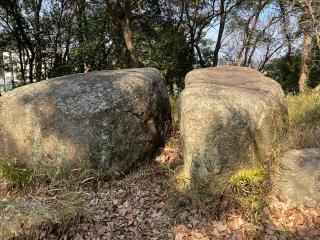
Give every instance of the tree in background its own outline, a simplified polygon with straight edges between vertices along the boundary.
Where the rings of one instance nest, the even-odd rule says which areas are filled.
[[[301,69],[299,81],[299,91],[302,92],[308,90],[310,86],[310,77],[312,65],[311,59],[312,49],[314,43],[319,47],[319,43],[318,24],[319,24],[318,19],[320,15],[319,11],[320,7],[320,2],[311,0],[301,0],[303,1],[298,1],[294,3],[296,7],[300,10],[301,14],[300,21],[300,28],[303,33],[303,42],[301,56]]]
[[[194,68],[212,66],[223,64],[243,66],[254,68],[275,78],[290,90],[296,90],[299,82],[301,92],[319,83],[319,26],[320,6],[319,1],[311,0],[185,0],[31,0],[0,1],[0,40],[5,49],[16,54],[15,67],[22,84],[30,83],[44,79],[63,75],[97,70],[136,67],[154,67],[159,69],[166,78],[168,89],[173,93],[176,86],[179,90],[183,88],[185,74]]]
[[[36,57],[36,50],[37,52],[39,61],[39,45],[36,49],[35,35],[40,33],[35,32],[36,30],[31,28],[34,21],[31,23],[24,12],[30,12],[36,8],[40,4],[37,2],[33,3],[33,8],[31,11],[29,1],[27,1],[22,4],[17,1],[7,1],[2,3],[1,15],[5,17],[1,17],[1,24],[4,29],[6,34],[10,35],[11,39],[15,42],[16,47],[22,56],[22,50],[25,54],[29,64],[29,81],[31,84],[34,80],[34,64]],[[21,67],[24,72],[26,68]],[[19,64],[23,64],[22,60]],[[25,72],[21,75],[26,75]]]
[[[123,39],[125,43],[126,49],[128,53],[130,61],[130,67],[139,67],[140,65],[139,57],[136,49],[131,28],[132,16],[132,5],[137,4],[139,5],[138,7],[140,8],[140,1],[136,1],[126,0],[122,1],[116,0],[106,0],[107,11],[111,17],[115,28],[114,33],[118,35],[121,29]]]
[[[306,91],[313,87],[319,83],[319,57],[318,34],[320,11],[320,2],[311,0],[293,1],[289,1],[279,0],[278,3],[280,7],[283,38],[285,39],[285,45],[287,49],[285,55],[281,57],[269,64],[268,69],[273,69],[267,73],[272,77],[279,78],[279,76],[274,75],[276,67],[278,67],[278,72],[282,70],[284,74],[279,74],[283,76],[280,82],[285,83],[285,87],[290,86],[289,89],[302,92]],[[290,19],[296,18],[297,27],[296,29],[290,28]],[[294,42],[298,42],[301,44],[295,44],[296,49],[294,49]],[[287,66],[282,63],[286,62]],[[299,72],[296,71],[298,67]]]

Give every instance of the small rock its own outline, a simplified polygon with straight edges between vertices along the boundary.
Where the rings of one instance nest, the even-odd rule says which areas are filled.
[[[281,160],[282,168],[280,175],[276,178],[276,185],[280,192],[282,194],[289,200],[293,202],[298,205],[303,204],[308,207],[319,207],[320,205],[320,148],[309,148],[311,149],[295,150],[287,152]]]

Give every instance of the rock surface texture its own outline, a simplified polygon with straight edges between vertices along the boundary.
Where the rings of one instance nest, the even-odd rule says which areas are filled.
[[[50,203],[46,203],[34,200],[28,200],[18,199],[16,200],[0,201],[0,240],[24,239],[57,239],[57,236],[53,238],[47,235],[50,231],[58,230],[56,233],[58,233],[60,229],[67,228],[74,224],[78,223],[82,214],[83,209],[75,205],[81,203],[78,201],[65,204],[64,205],[61,198],[59,202],[54,199],[50,199]],[[42,237],[38,236],[39,232],[42,232]]]
[[[155,69],[149,68],[145,69],[137,69],[94,72],[86,74],[77,74],[48,80],[18,88],[0,97],[0,157],[15,157],[20,165],[27,166],[56,166],[66,168],[93,167],[101,170],[104,175],[110,175],[127,171],[139,162],[149,158],[157,147],[163,143],[166,125],[171,122],[170,106],[163,76]]]
[[[282,168],[279,175],[276,180],[276,186],[285,197],[289,200],[297,204],[303,204],[308,207],[320,207],[320,148],[309,148],[311,149],[293,150],[287,152],[281,160]]]
[[[53,222],[57,221],[55,212],[51,211],[51,212],[42,204],[38,202],[17,201],[15,202],[11,201],[10,203],[1,201],[0,208],[0,239],[12,239],[16,236],[19,236],[20,232],[25,231],[24,228],[28,231],[30,231],[31,226],[39,226],[51,220]]]
[[[180,129],[182,144],[182,152],[184,159],[184,166],[178,176],[189,180],[193,183],[210,183],[213,189],[222,187],[237,170],[251,167],[261,164],[272,147],[272,143],[282,131],[287,115],[287,109],[284,99],[284,94],[279,84],[256,71],[248,68],[234,67],[218,67],[193,70],[187,74],[185,81],[185,88],[181,94],[179,110],[180,120]]]

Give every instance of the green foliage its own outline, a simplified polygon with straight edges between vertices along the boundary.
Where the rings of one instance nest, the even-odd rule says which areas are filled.
[[[311,60],[310,58],[309,65],[311,66],[310,77],[310,87],[313,88],[320,84],[320,49],[314,44],[313,46]]]
[[[259,184],[263,181],[264,177],[264,171],[261,169],[243,169],[245,170],[240,170],[231,177],[229,181],[229,184],[234,187],[240,190],[241,191],[244,187],[248,186],[250,187],[259,186]]]
[[[283,89],[287,92],[298,92],[299,88],[298,81],[299,83],[301,64],[301,53],[297,53],[289,57],[287,56],[283,56],[275,59],[269,63],[266,69],[267,75],[268,76],[280,83]],[[320,60],[320,55],[319,51],[314,44],[312,51],[312,55],[307,64],[309,65],[310,69],[310,76],[309,74],[310,81],[309,83],[311,88],[316,87],[320,82],[320,75],[319,73],[320,69],[320,65],[319,58]]]
[[[266,70],[267,72],[267,76],[268,76],[280,83],[283,89],[287,92],[297,92],[299,88],[298,84],[300,72],[301,58],[300,54],[297,54],[289,58],[287,56],[281,57],[272,61],[268,66]]]
[[[129,28],[133,35],[132,46],[137,53],[142,67],[154,67],[160,70],[165,77],[169,88],[172,93],[176,85],[180,91],[184,86],[184,78],[187,72],[199,65],[199,61],[195,55],[195,45],[199,47],[205,66],[209,66],[212,58],[212,42],[203,38],[215,14],[210,14],[216,11],[209,1],[198,1],[186,2],[190,15],[188,19],[185,13],[181,15],[186,10],[179,1],[173,2],[168,5],[159,0],[133,1],[130,6],[130,12],[126,13],[123,2],[119,1],[117,6],[112,8],[107,4],[112,1],[98,0],[87,1],[83,0],[71,0],[69,1],[13,1],[14,10],[8,5],[0,6],[0,13],[5,17],[1,20],[3,27],[0,31],[1,37],[5,35],[8,40],[2,41],[0,45],[20,54],[24,62],[17,61],[16,71],[25,81],[29,73],[28,68],[31,63],[34,70],[30,78],[30,82],[36,74],[38,80],[71,74],[97,70],[126,68],[130,67],[130,51],[125,41],[125,36],[124,32],[129,33],[122,25],[123,16],[129,16]],[[192,22],[192,30],[187,25],[187,20]],[[39,77],[39,65],[42,69],[42,76]],[[17,19],[21,20],[22,24],[18,26]],[[182,16],[181,23],[178,18]]]
[[[258,220],[259,216],[260,218],[261,211],[266,205],[266,199],[265,195],[267,191],[266,183],[267,181],[267,174],[265,170],[260,168],[258,169],[244,169],[237,172],[230,178],[228,182],[230,186],[231,190],[227,196],[234,201],[244,212],[249,218],[253,218],[253,220]]]
[[[177,29],[176,25],[172,20],[164,18],[159,18],[163,9],[157,4],[155,0],[150,0],[145,2],[141,7],[144,12],[143,18],[138,18],[133,24],[134,35],[137,49],[139,54],[140,60],[145,67],[153,67],[159,69],[164,76],[172,92],[173,84],[177,85],[180,90],[184,87],[184,77],[188,71],[192,70],[195,60],[189,50],[184,34],[181,30]]]
[[[205,66],[211,66],[211,64],[214,52],[213,50],[214,45],[214,41],[213,41],[209,39],[205,39],[205,38],[200,41],[200,48],[202,55],[202,56],[204,63]],[[199,62],[198,64],[200,64]]]
[[[52,167],[41,166],[37,168],[25,168],[17,166],[14,159],[1,159],[2,163],[0,169],[0,180],[2,179],[6,181],[4,182],[9,190],[15,188],[25,191],[35,186],[58,187],[67,187],[70,189],[76,189],[81,186],[87,183],[93,183],[97,181],[101,178],[99,172],[95,170],[87,169],[74,169],[70,170],[59,167],[56,168]]]
[[[31,170],[20,168],[13,167],[9,165],[4,165],[0,170],[0,177],[2,177],[9,181],[9,183],[13,186],[15,185],[21,187],[27,187],[30,181],[32,181],[33,176],[33,172]]]

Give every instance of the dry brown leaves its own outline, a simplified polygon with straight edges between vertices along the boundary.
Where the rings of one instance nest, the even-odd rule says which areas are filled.
[[[248,222],[239,214],[224,216],[218,221],[207,215],[200,209],[195,209],[189,206],[188,210],[184,209],[175,209],[175,215],[183,216],[183,223],[166,211],[175,192],[163,165],[179,162],[180,156],[175,143],[165,148],[156,159],[153,165],[133,173],[121,182],[115,181],[109,185],[110,191],[99,193],[91,199],[90,205],[91,221],[83,222],[79,227],[78,239],[169,239],[180,240],[245,239],[320,239],[320,208],[306,208],[302,206],[297,207],[274,194],[270,199],[270,205],[264,209],[262,221],[258,223]]]
[[[272,239],[276,240],[281,239],[320,239],[320,208],[308,208],[301,206],[296,207],[291,203],[285,200],[275,196],[272,196],[269,206],[264,209],[264,215],[263,220],[259,223],[251,223],[246,221],[239,215],[233,214],[219,221],[208,221],[205,225],[189,227],[186,224],[174,226],[173,232],[176,240],[181,240],[220,239]]]
[[[248,222],[239,214],[225,215],[218,221],[204,213],[203,209],[192,208],[192,206],[186,206],[180,209],[175,209],[173,215],[168,210],[170,203],[177,195],[174,191],[170,177],[171,172],[165,165],[179,163],[180,155],[174,142],[162,151],[154,163],[144,167],[130,174],[126,178],[107,182],[96,192],[86,193],[83,197],[87,203],[85,207],[87,213],[85,218],[77,225],[65,230],[64,235],[59,239],[89,240],[148,239],[153,240],[164,239],[185,240],[254,239],[320,239],[320,208],[306,208],[302,206],[295,207],[290,203],[274,194],[271,198],[269,206],[265,208],[261,222],[257,223]],[[183,222],[174,216],[183,216]]]
[[[111,192],[99,193],[91,199],[89,208],[90,216],[89,220],[79,225],[80,232],[85,239],[170,239],[170,227],[172,223],[165,213],[165,205],[168,197],[163,185],[157,181],[157,177],[152,179],[146,178],[146,174],[137,174],[137,176],[126,180],[116,186],[111,186]],[[136,180],[141,184],[137,184]]]

